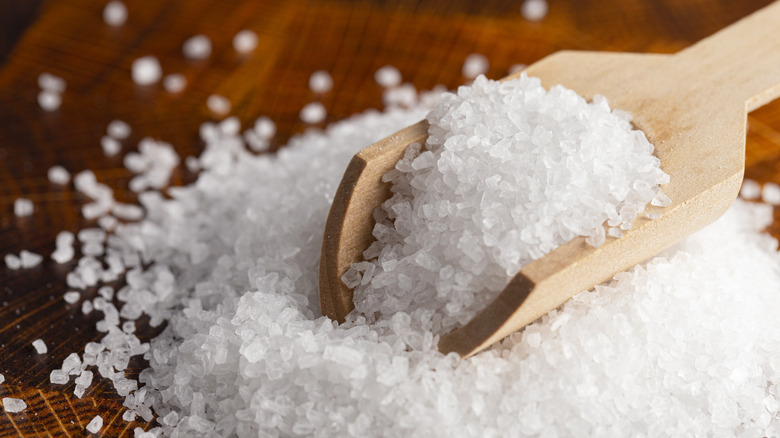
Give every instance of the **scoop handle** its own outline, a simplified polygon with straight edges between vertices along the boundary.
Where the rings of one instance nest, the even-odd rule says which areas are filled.
[[[697,88],[702,87],[707,91],[703,95],[717,96],[730,102],[744,102],[748,112],[758,108],[780,96],[780,39],[777,34],[780,29],[780,0],[763,8],[674,55],[675,59],[673,63],[679,74],[677,78],[685,77],[692,81]]]

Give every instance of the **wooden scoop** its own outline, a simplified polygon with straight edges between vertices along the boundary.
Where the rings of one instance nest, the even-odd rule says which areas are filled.
[[[596,93],[607,97],[611,107],[631,112],[635,126],[645,133],[660,160],[662,169],[670,175],[670,183],[661,188],[673,201],[666,209],[648,205],[647,211],[660,217],[654,220],[641,217],[621,239],[609,238],[598,249],[587,245],[584,237],[576,238],[522,268],[497,297],[465,325],[442,336],[438,348],[444,353],[457,352],[464,358],[486,348],[563,304],[573,296],[652,256],[718,218],[729,208],[739,192],[745,168],[746,114],[780,96],[780,2],[776,2],[675,55],[661,55],[559,51],[525,69],[527,75],[539,77],[546,88],[559,83],[590,100]],[[353,262],[363,261],[362,252],[372,243],[373,211],[389,197],[389,186],[380,177],[393,168],[411,142],[426,142],[428,125],[424,120],[372,145],[356,154],[347,168],[334,199],[325,228],[319,271],[319,290],[322,313],[341,322],[353,308],[352,292],[340,279]]]

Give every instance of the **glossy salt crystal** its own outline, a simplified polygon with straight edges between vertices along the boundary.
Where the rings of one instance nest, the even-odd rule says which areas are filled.
[[[187,80],[185,76],[181,74],[176,73],[166,75],[163,79],[163,86],[167,92],[174,93],[174,94],[182,92],[186,88],[187,84]]]
[[[211,40],[205,35],[197,35],[187,39],[184,43],[183,48],[183,53],[187,58],[199,60],[207,58],[210,56],[212,48]]]
[[[32,201],[26,198],[17,198],[14,202],[14,212],[15,216],[20,217],[29,216],[33,214],[34,208]]]
[[[86,427],[87,431],[88,431],[93,434],[95,434],[99,432],[103,426],[103,420],[101,416],[98,415],[94,417],[93,418]]]
[[[387,65],[382,67],[376,71],[374,77],[377,83],[381,86],[385,88],[391,88],[400,85],[402,78],[400,71],[394,66]]]
[[[539,21],[545,18],[547,14],[549,7],[546,0],[524,0],[521,9],[521,13],[523,17],[527,20],[532,21]]]
[[[127,8],[123,2],[119,0],[112,0],[107,3],[103,11],[103,18],[105,23],[111,26],[122,26],[126,21],[128,14]]]
[[[313,72],[309,79],[309,87],[313,93],[325,93],[329,91],[333,88],[333,79],[327,71],[321,70]]]
[[[462,75],[468,79],[475,79],[478,75],[487,73],[489,67],[489,63],[486,57],[480,54],[469,54],[466,58],[462,68]]]
[[[230,101],[226,98],[220,95],[212,94],[207,99],[207,106],[210,111],[215,114],[219,116],[223,116],[229,114],[231,109],[231,105]]]
[[[308,104],[307,104],[301,109],[300,114],[300,118],[304,123],[311,124],[321,123],[325,120],[327,113],[325,107],[321,103],[317,102],[313,102]]]
[[[67,184],[70,180],[70,174],[64,167],[57,165],[50,167],[47,174],[49,181],[55,184],[62,185]]]
[[[234,37],[232,42],[234,49],[238,52],[242,54],[248,53],[252,51],[257,47],[258,43],[258,37],[256,33],[251,30],[246,29],[238,32]]]
[[[35,349],[38,354],[44,354],[48,351],[47,347],[45,343],[42,339],[37,339],[32,342],[32,345]]]
[[[21,399],[10,397],[2,397],[2,405],[4,410],[9,413],[17,413],[22,411],[27,408],[27,404]]]
[[[135,83],[139,85],[149,85],[158,82],[162,76],[162,68],[157,58],[153,56],[144,56],[133,61],[131,71],[132,78]]]

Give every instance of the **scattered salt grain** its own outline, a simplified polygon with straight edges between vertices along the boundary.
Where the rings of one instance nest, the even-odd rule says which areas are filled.
[[[521,7],[521,13],[523,17],[527,20],[537,22],[535,21],[540,21],[545,18],[548,12],[548,5],[546,0],[525,0]]]
[[[254,130],[261,139],[267,140],[271,138],[275,135],[276,131],[276,125],[269,117],[261,116],[256,119],[254,126]]]
[[[42,262],[43,258],[42,256],[36,253],[26,250],[22,250],[20,254],[21,268],[31,268],[36,266]]]
[[[7,267],[12,270],[16,270],[21,268],[21,261],[18,256],[17,256],[13,254],[6,254],[4,257],[4,261]]]
[[[54,184],[63,185],[67,184],[70,180],[70,174],[63,166],[55,165],[48,169],[47,175],[50,182]]]
[[[378,84],[384,88],[391,88],[400,85],[402,78],[400,71],[394,66],[387,65],[382,67],[376,71],[374,76],[375,80]]]
[[[61,369],[56,369],[51,371],[50,376],[50,382],[53,384],[58,384],[60,385],[69,383],[69,374]]]
[[[5,376],[2,374],[0,374],[0,384],[4,383],[5,381]]]
[[[182,74],[176,73],[165,75],[163,82],[163,86],[165,90],[171,93],[180,93],[185,89],[187,85],[187,81],[186,77]]]
[[[39,92],[37,100],[40,107],[47,111],[52,111],[56,110],[60,107],[61,103],[61,95],[55,92],[44,90]]]
[[[780,187],[777,183],[771,182],[766,182],[763,186],[761,193],[761,197],[764,202],[771,205],[780,205]]]
[[[114,138],[109,136],[103,136],[100,142],[104,155],[109,156],[113,156],[119,153],[122,147],[120,142]]]
[[[86,428],[90,433],[95,434],[99,432],[103,426],[103,420],[101,416],[97,415],[92,419],[86,427]]]
[[[38,84],[42,91],[48,91],[55,94],[60,94],[64,92],[66,88],[66,81],[62,78],[46,72],[42,72],[38,77]]]
[[[132,131],[130,125],[125,122],[121,120],[115,119],[110,122],[107,126],[106,133],[111,137],[118,140],[122,140],[127,139],[130,135]]]
[[[309,79],[309,87],[313,93],[325,93],[331,90],[333,86],[333,81],[331,75],[327,71],[321,70],[313,72]]]
[[[474,53],[467,56],[462,68],[462,73],[465,78],[469,79],[473,79],[482,74],[488,73],[489,63],[487,59],[484,55]]]
[[[91,301],[87,300],[82,303],[82,305],[81,309],[83,314],[87,315],[87,314],[91,313],[94,308],[93,304]]]
[[[235,50],[239,53],[244,54],[248,53],[252,51],[257,47],[258,43],[258,37],[256,33],[252,30],[244,29],[246,30],[239,31],[234,37],[232,41],[233,46]]]
[[[14,202],[14,212],[15,216],[20,217],[29,216],[33,214],[34,208],[32,201],[26,198],[17,198]]]
[[[162,68],[157,58],[153,56],[146,56],[144,57],[140,57],[133,61],[131,72],[132,78],[135,83],[139,85],[150,85],[159,81],[162,76]]]
[[[212,94],[207,99],[207,106],[210,111],[216,115],[221,116],[228,115],[231,109],[231,105],[230,101],[226,98],[220,95]]]
[[[123,2],[118,0],[113,0],[107,3],[103,11],[103,19],[105,23],[111,26],[122,26],[126,21],[128,14],[127,8]]]
[[[383,92],[383,103],[387,106],[391,108],[399,107],[404,108],[411,108],[417,104],[418,94],[416,89],[411,83],[406,83],[402,85],[394,88],[385,89]]]
[[[740,196],[744,199],[748,200],[752,200],[757,199],[761,197],[761,188],[760,184],[756,181],[751,179],[744,179],[740,191]]]
[[[47,347],[45,343],[42,339],[37,339],[32,342],[32,345],[35,349],[38,354],[44,354],[48,351]]]
[[[315,124],[323,122],[325,120],[327,113],[325,107],[321,103],[317,102],[312,102],[305,105],[300,112],[300,117],[303,122],[309,124]]]
[[[192,59],[205,59],[210,56],[212,48],[211,40],[206,35],[197,35],[187,39],[183,45],[183,53],[185,57]]]
[[[144,214],[143,208],[137,205],[132,204],[128,204],[116,203],[112,209],[113,214],[118,218],[123,220],[132,221],[140,220]]]
[[[63,296],[64,300],[69,304],[74,304],[77,302],[81,299],[81,295],[79,292],[75,291],[67,291]]]
[[[23,411],[28,405],[22,400],[17,398],[7,397],[3,397],[2,400],[3,407],[6,412],[11,413],[17,413]]]

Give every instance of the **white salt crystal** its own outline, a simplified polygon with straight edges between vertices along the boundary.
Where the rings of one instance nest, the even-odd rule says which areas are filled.
[[[64,92],[66,88],[66,81],[62,78],[46,72],[42,72],[38,77],[38,84],[41,90],[50,92],[54,94],[60,94]]]
[[[14,202],[14,214],[18,217],[31,216],[34,210],[32,201],[26,198],[17,198]]]
[[[313,72],[309,79],[309,86],[312,92],[317,93],[325,93],[331,90],[333,86],[333,80],[330,74],[327,71],[321,70]]]
[[[129,137],[132,131],[130,125],[125,122],[121,120],[115,119],[110,122],[107,126],[107,134],[111,137],[118,140],[123,140]]]
[[[107,3],[103,11],[103,19],[105,23],[111,26],[122,26],[126,21],[128,14],[127,8],[123,2],[118,0],[113,0]]]
[[[56,369],[50,372],[50,382],[53,384],[67,384],[69,381],[69,377],[68,373],[60,369]]]
[[[270,139],[275,135],[276,131],[276,126],[274,122],[269,118],[265,116],[261,116],[256,119],[254,126],[254,130],[261,139],[266,140]]]
[[[163,79],[163,86],[167,92],[174,93],[174,94],[182,92],[187,86],[187,81],[186,77],[182,74],[176,73],[166,75]]]
[[[81,299],[81,295],[79,292],[75,291],[67,291],[63,296],[64,300],[69,304],[74,304],[77,302]]]
[[[101,416],[100,415],[96,415],[89,423],[86,427],[86,428],[90,433],[95,434],[99,432],[103,426],[103,420]]]
[[[35,349],[38,354],[44,354],[48,351],[47,347],[45,343],[42,339],[37,339],[32,342],[32,345]]]
[[[4,383],[5,382],[5,378],[3,374],[0,374],[0,384]]]
[[[4,256],[4,260],[7,267],[12,270],[16,270],[21,268],[21,261],[18,256],[17,256],[13,254],[7,254]]]
[[[383,95],[383,103],[389,107],[394,107],[398,106],[406,108],[410,108],[417,104],[418,95],[415,87],[412,84],[406,83],[401,86],[384,90]]]
[[[66,247],[59,247],[54,251],[52,252],[51,257],[55,262],[61,264],[66,263],[72,260],[75,254],[75,251],[71,245]]]
[[[236,51],[242,54],[248,53],[252,51],[257,47],[258,43],[258,36],[254,31],[247,29],[238,32],[234,37],[232,41],[233,46]]]
[[[548,10],[548,5],[546,0],[524,0],[524,1],[521,7],[521,13],[523,17],[527,20],[532,21],[540,21],[546,17]]]
[[[63,167],[58,165],[54,165],[48,170],[47,174],[49,181],[55,184],[62,185],[67,184],[70,180],[70,173]]]
[[[37,98],[39,106],[43,109],[47,111],[52,111],[56,110],[60,107],[62,99],[60,94],[48,90],[44,90],[39,93]]]
[[[115,203],[112,208],[112,212],[117,218],[130,221],[140,220],[144,216],[144,211],[142,207],[132,204]]]
[[[381,86],[385,88],[391,88],[400,85],[402,78],[400,71],[394,66],[387,65],[382,67],[376,71],[374,77],[377,83]]]
[[[5,411],[11,413],[15,413],[23,411],[28,405],[21,399],[9,397],[3,397],[2,400],[3,407]]]
[[[21,268],[31,268],[36,266],[42,262],[43,258],[41,255],[26,250],[22,250],[20,254]]]
[[[219,124],[219,129],[222,135],[228,137],[234,137],[238,135],[240,131],[241,125],[239,118],[236,116],[232,116],[222,120]]]
[[[71,353],[63,362],[62,367],[62,371],[69,374],[80,374],[80,367],[82,366],[82,362],[77,353]]]
[[[207,99],[207,106],[210,111],[216,115],[223,116],[229,114],[231,109],[231,105],[230,101],[226,98],[220,95],[212,94]]]
[[[82,303],[82,307],[81,309],[83,314],[87,315],[87,314],[91,313],[94,308],[94,307],[91,301],[87,300]]]
[[[780,205],[780,185],[773,182],[766,182],[763,186],[761,193],[761,197],[764,202],[771,205]]]
[[[468,79],[473,79],[482,74],[486,74],[489,67],[489,63],[487,59],[484,55],[474,53],[467,56],[462,68],[462,75]]]
[[[744,179],[741,188],[740,192],[740,196],[744,199],[752,200],[757,199],[761,196],[761,188],[760,184],[756,181],[751,179]]]
[[[141,85],[149,85],[158,82],[162,76],[162,68],[157,58],[153,56],[146,56],[144,57],[140,57],[133,61],[132,68],[132,78],[135,83]]]
[[[194,59],[204,59],[210,56],[212,48],[211,40],[206,35],[197,35],[187,39],[183,45],[183,53],[187,58]]]
[[[325,107],[321,103],[317,102],[312,102],[305,105],[300,112],[300,117],[303,122],[309,124],[315,124],[323,122],[325,120],[327,113]]]
[[[121,148],[121,143],[116,139],[109,136],[103,136],[101,139],[101,145],[104,155],[109,156],[113,156],[120,152]]]
[[[118,221],[116,217],[110,216],[103,216],[97,219],[98,225],[103,229],[107,231],[113,231],[116,227],[118,225]]]

